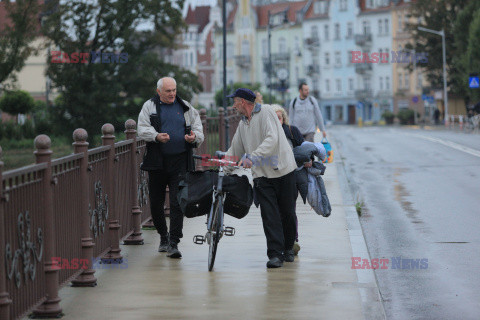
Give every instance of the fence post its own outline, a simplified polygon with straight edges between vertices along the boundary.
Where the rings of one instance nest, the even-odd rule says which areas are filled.
[[[124,259],[120,253],[121,251],[119,244],[119,231],[120,227],[118,217],[118,213],[116,208],[114,196],[115,196],[115,181],[114,177],[115,155],[115,143],[114,128],[112,124],[108,123],[102,126],[102,145],[111,147],[108,153],[107,166],[107,175],[108,179],[107,186],[107,191],[110,209],[109,215],[110,215],[108,223],[109,227],[110,249],[108,253],[102,259],[106,260],[111,263],[114,260],[120,262]]]
[[[128,238],[124,240],[124,244],[129,245],[140,245],[144,244],[144,240],[142,236],[141,227],[141,216],[142,212],[140,209],[138,202],[138,179],[137,152],[136,125],[136,122],[132,119],[128,119],[125,123],[126,135],[126,139],[131,139],[133,140],[131,148],[131,167],[130,169],[134,178],[130,188],[132,196],[132,211],[133,225],[134,229],[132,234]]]
[[[220,150],[225,151],[226,151],[225,146],[226,146],[225,142],[226,140],[225,131],[226,133],[225,126],[225,111],[223,107],[219,107],[218,109],[219,115],[219,125],[218,123],[219,131],[219,146]]]
[[[45,242],[45,256],[44,260],[46,300],[39,306],[33,310],[33,317],[49,317],[53,318],[62,316],[62,310],[59,304],[60,299],[58,295],[59,285],[59,279],[58,272],[60,267],[52,262],[52,258],[56,256],[55,243],[55,226],[53,206],[53,199],[51,161],[52,150],[50,150],[51,144],[50,138],[46,135],[40,135],[35,138],[34,143],[37,150],[34,152],[37,164],[42,163],[47,163],[47,167],[45,170],[45,175],[43,179],[43,200],[45,228],[44,240]]]
[[[74,154],[83,153],[83,157],[80,161],[80,178],[78,182],[80,185],[80,194],[76,195],[81,198],[81,212],[85,214],[81,218],[81,231],[82,259],[88,260],[88,269],[84,269],[80,275],[71,282],[73,287],[92,287],[97,284],[97,280],[94,275],[95,271],[92,267],[93,249],[95,244],[91,235],[89,221],[87,213],[89,208],[88,205],[89,199],[88,194],[89,190],[88,167],[88,149],[89,143],[87,142],[88,134],[86,130],[80,128],[73,131],[74,147]]]
[[[203,129],[204,137],[204,141],[198,150],[201,156],[207,153],[208,147],[207,149],[208,140],[208,136],[207,119],[206,110],[202,108],[200,111],[200,117]],[[198,170],[202,170],[202,161],[196,161],[196,169]]]
[[[5,263],[0,263],[0,281],[0,319],[10,319],[10,305],[13,301],[9,298],[9,294],[6,290],[6,277],[4,276],[6,273],[5,267]],[[3,191],[3,184],[2,173],[4,164],[1,160],[2,153],[2,149],[0,146],[0,257],[5,257],[5,229],[4,208],[3,203],[6,199],[4,198]]]

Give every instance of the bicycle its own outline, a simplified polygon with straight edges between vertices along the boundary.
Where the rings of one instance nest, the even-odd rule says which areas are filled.
[[[213,187],[212,202],[211,208],[209,213],[207,216],[207,232],[205,236],[199,235],[195,235],[193,238],[193,242],[200,245],[206,242],[209,244],[208,265],[208,270],[212,271],[214,264],[219,240],[223,235],[228,236],[235,236],[235,229],[232,227],[226,227],[223,225],[224,221],[224,213],[223,208],[226,194],[223,190],[223,178],[225,175],[223,168],[226,165],[239,168],[236,162],[221,160],[225,154],[217,152],[216,156],[220,159],[208,158],[196,155],[193,155],[194,159],[210,162],[219,166],[218,178],[217,185]]]
[[[478,129],[480,126],[479,127],[480,121],[480,115],[478,114],[468,117],[467,118],[464,127],[465,132],[470,133],[476,129]]]

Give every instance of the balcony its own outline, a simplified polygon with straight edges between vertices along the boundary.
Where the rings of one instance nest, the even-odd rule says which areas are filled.
[[[307,50],[315,51],[319,49],[320,45],[320,40],[318,36],[312,36],[312,37],[304,39],[304,44]]]
[[[385,99],[393,97],[392,96],[392,92],[389,90],[379,90],[377,93],[377,98],[381,99]]]
[[[313,77],[311,76],[318,75],[320,73],[320,69],[319,65],[315,64],[311,64],[313,65],[307,65],[306,67],[308,76]]]
[[[355,72],[359,74],[365,74],[368,72],[372,71],[372,64],[366,63],[356,63],[355,66]]]
[[[359,90],[355,90],[355,98],[359,100],[367,100],[372,98],[373,94],[372,89],[363,89]]]
[[[370,33],[366,34],[359,34],[355,35],[355,44],[362,47],[370,47],[372,44],[372,34]]]
[[[284,52],[280,53],[273,53],[272,56],[272,61],[274,61],[274,63],[287,62],[290,60],[290,53],[288,52]]]
[[[239,55],[235,56],[235,62],[238,67],[243,68],[247,69],[250,68],[251,62],[251,57],[248,55]]]

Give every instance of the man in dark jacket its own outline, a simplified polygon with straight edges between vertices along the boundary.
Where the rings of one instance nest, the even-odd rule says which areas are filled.
[[[187,102],[179,98],[176,94],[176,81],[172,78],[166,77],[159,80],[157,84],[157,95],[143,104],[138,120],[138,135],[147,142],[147,150],[141,168],[149,172],[149,190],[151,214],[155,226],[161,237],[158,252],[167,252],[167,256],[171,258],[178,258],[182,256],[178,248],[178,244],[183,236],[182,232],[183,226],[183,215],[177,200],[178,184],[181,176],[188,170],[194,169],[192,148],[198,147],[204,140],[203,130],[198,111]],[[165,194],[167,185],[169,186],[170,204],[170,233],[168,233],[164,211]]]

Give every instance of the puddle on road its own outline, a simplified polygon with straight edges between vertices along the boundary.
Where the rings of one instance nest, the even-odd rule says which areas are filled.
[[[407,217],[413,222],[411,223],[419,224],[423,224],[423,221],[418,218],[418,212],[413,206],[412,202],[406,200],[406,198],[410,196],[410,194],[399,180],[395,178],[394,181],[394,191],[395,199],[401,206],[403,210],[407,213]],[[399,177],[403,173],[409,171],[405,168],[394,168],[394,177]]]

